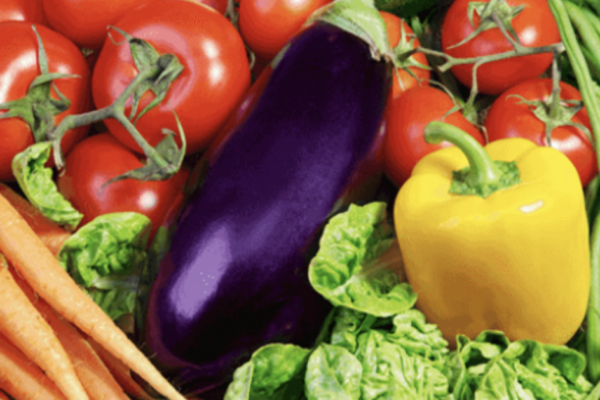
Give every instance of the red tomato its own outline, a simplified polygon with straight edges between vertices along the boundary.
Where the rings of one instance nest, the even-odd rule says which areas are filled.
[[[92,49],[100,49],[107,36],[107,26],[111,25],[125,13],[131,9],[140,5],[148,3],[153,0],[42,0],[45,13],[51,27],[67,37],[80,47]]]
[[[444,92],[429,86],[416,86],[406,91],[386,107],[386,132],[384,142],[384,168],[388,177],[398,186],[404,183],[410,176],[415,165],[422,157],[440,148],[452,146],[449,142],[443,142],[438,145],[428,144],[424,138],[424,130],[427,124],[433,121],[442,121],[443,116],[455,105],[451,98]],[[479,143],[484,144],[484,140],[478,129],[457,111],[444,118],[443,121],[463,130],[475,138]]]
[[[472,0],[456,0],[451,5],[444,19],[441,33],[442,47],[447,54],[459,58],[466,58],[500,53],[509,51],[514,48],[497,27],[483,32],[471,40],[457,47],[450,49],[449,47],[459,43],[473,32],[479,25],[480,18],[478,14],[474,12],[473,27],[468,18],[468,7]],[[519,82],[538,77],[552,64],[552,53],[541,54],[512,58],[488,63],[478,67],[477,74],[478,89],[481,93],[498,94]],[[555,20],[546,0],[506,0],[510,6],[524,5],[525,9],[512,20],[512,25],[522,45],[526,47],[535,47],[549,45],[560,42],[560,35]],[[472,83],[472,64],[454,66],[451,70],[459,81],[470,87]],[[482,4],[490,0],[481,0]]]
[[[187,142],[187,155],[203,149],[208,145],[219,128],[239,103],[250,85],[250,70],[244,45],[234,26],[223,16],[211,9],[193,2],[177,0],[163,0],[147,6],[141,7],[123,17],[115,25],[135,37],[147,40],[160,54],[171,53],[176,55],[184,67],[183,71],[171,85],[162,103],[141,117],[136,124],[138,130],[153,147],[164,137],[161,129],[166,128],[178,132],[174,112],[175,111],[183,126]],[[138,73],[127,44],[117,45],[108,40],[101,51],[93,73],[92,90],[95,104],[99,108],[111,105]],[[106,120],[105,124],[111,133],[130,148],[141,152],[140,148],[125,129],[116,120]],[[145,108],[155,96],[148,90],[141,98],[138,112]],[[113,36],[117,42],[125,39],[114,31]],[[130,115],[130,99],[124,115]]]
[[[299,30],[308,17],[317,9],[331,2],[333,0],[244,0],[240,2],[239,17],[239,24],[240,32],[244,41],[256,55],[259,60],[270,61]]]
[[[214,9],[220,13],[221,14],[225,14],[226,10],[227,10],[228,2],[227,0],[191,0],[199,3],[204,4]]]
[[[419,79],[421,85],[427,85],[430,78],[430,71],[426,69],[417,67],[409,67],[410,71],[418,78],[416,79],[403,68],[398,68],[398,76],[393,75],[393,85],[391,93],[391,98],[396,98],[403,92],[415,86],[419,85]],[[414,35],[414,33],[408,24],[403,20],[391,13],[380,11],[380,14],[383,18],[386,25],[387,33],[392,48],[396,47],[399,43],[401,38],[401,29],[404,29],[407,44],[411,41],[410,35]],[[417,62],[425,66],[429,66],[427,59],[424,53],[416,53],[411,57]],[[420,43],[418,39],[414,37],[412,48],[420,47]]]
[[[44,14],[41,0],[3,0],[0,4],[0,22],[7,21],[25,21],[33,23],[45,25],[47,22]]]
[[[518,95],[528,100],[546,100],[550,97],[552,90],[552,79],[534,79],[519,84],[502,93],[492,104],[484,124],[490,141],[513,137],[519,137],[528,139],[539,145],[547,146],[545,131],[545,124],[537,118],[526,104],[519,104],[521,99],[509,96]],[[596,155],[592,144],[584,131],[572,126],[561,126],[554,129],[551,133],[551,146],[561,151],[572,161],[578,172],[583,186],[587,185],[598,172]],[[581,100],[580,92],[572,86],[564,82],[560,82],[561,91],[559,96],[564,100]],[[584,108],[570,120],[586,127],[591,133],[591,127],[586,109]]]
[[[57,182],[59,190],[84,216],[80,224],[82,226],[100,215],[115,212],[138,212],[147,216],[152,222],[152,237],[160,225],[171,223],[170,219],[178,212],[183,203],[183,187],[190,171],[184,167],[170,179],[163,181],[143,181],[128,179],[112,183],[102,188],[105,183],[113,178],[143,165],[138,156],[110,135],[104,133],[89,137],[78,144],[66,158],[65,167]]]
[[[15,21],[0,24],[0,47],[3,53],[0,59],[0,103],[16,100],[25,96],[33,80],[39,75],[38,52],[38,40],[29,22]],[[61,93],[71,100],[71,105],[68,110],[58,115],[53,119],[57,126],[66,115],[78,114],[88,111],[90,103],[89,87],[90,83],[89,70],[82,54],[74,44],[61,35],[41,25],[36,25],[47,55],[49,71],[79,75],[79,77],[58,79],[53,82]],[[13,180],[11,163],[14,156],[34,143],[34,138],[28,125],[20,118],[0,119],[0,180]],[[67,132],[62,141],[62,149],[66,154],[86,134],[88,127],[84,126]],[[56,93],[52,91],[52,98],[58,98]],[[7,111],[1,110],[0,115]]]

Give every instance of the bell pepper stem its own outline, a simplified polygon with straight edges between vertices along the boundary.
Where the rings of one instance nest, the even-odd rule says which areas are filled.
[[[490,186],[498,183],[502,176],[502,172],[489,156],[485,150],[474,138],[455,126],[445,123],[437,121],[433,121],[426,126],[425,131],[425,140],[429,143],[434,144],[438,144],[443,141],[450,142],[459,148],[465,155],[469,161],[470,169],[469,173],[466,179],[469,186],[481,186],[486,185]]]

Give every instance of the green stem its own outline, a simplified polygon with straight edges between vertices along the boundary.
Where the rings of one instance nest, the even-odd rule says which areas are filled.
[[[439,69],[442,73],[457,65],[468,64],[473,64],[479,62],[482,64],[506,59],[516,57],[552,52],[557,52],[559,53],[564,51],[564,45],[561,43],[557,43],[552,45],[536,47],[520,47],[506,52],[484,56],[465,58],[455,58],[443,52],[438,51],[425,48],[421,46],[417,48],[418,51],[429,55],[441,57],[447,60],[445,63],[439,66]]]
[[[596,0],[586,0],[586,3],[595,10],[597,14],[600,14],[600,3]]]
[[[109,118],[113,118],[121,122],[128,131],[147,155],[160,165],[164,165],[168,164],[148,143],[141,135],[130,121],[125,117],[124,112],[125,104],[128,99],[134,92],[141,82],[151,78],[157,77],[161,70],[158,66],[154,66],[143,71],[136,76],[119,96],[114,103],[104,108],[86,113],[77,115],[71,115],[64,118],[58,126],[53,129],[49,136],[53,143],[53,151],[55,163],[58,169],[62,169],[64,162],[60,145],[62,138],[68,130],[98,122]]]
[[[562,106],[560,100],[561,100],[560,95],[561,90],[560,85],[560,71],[558,67],[558,53],[553,53],[552,70],[552,79],[553,85],[551,95],[551,102],[549,111],[549,115],[551,119],[559,119],[561,112],[561,108]],[[550,131],[545,134],[549,135]]]
[[[502,172],[492,160],[485,150],[474,138],[455,126],[437,121],[428,124],[425,129],[425,141],[432,144],[437,144],[443,141],[450,142],[459,148],[465,155],[469,161],[470,169],[466,180],[469,185],[473,187],[482,186],[491,186],[495,185],[501,180]]]
[[[600,81],[600,61],[593,52],[584,47],[581,48],[581,49],[587,62],[589,70],[593,77],[599,81]]]
[[[116,112],[113,116],[131,135],[133,138],[142,149],[145,155],[152,160],[160,168],[167,168],[169,164],[157,151],[154,147],[150,146],[148,142],[146,141],[135,127],[131,121],[121,112]]]
[[[590,20],[586,17],[586,13],[576,5],[568,1],[564,1],[564,6],[568,14],[568,16],[577,30],[582,40],[584,46],[590,49],[600,49],[600,37]]]
[[[584,7],[580,9],[587,19],[589,23],[594,29],[597,35],[600,35],[600,17],[590,9],[586,7]]]
[[[570,61],[585,105],[587,109],[596,145],[597,160],[600,164],[600,108],[593,89],[592,79],[569,17],[565,2],[560,0],[548,0],[555,18]],[[590,255],[591,259],[591,287],[587,319],[586,340],[588,371],[591,380],[596,383],[600,377],[600,316],[598,312],[600,308],[600,217],[595,216],[592,230]],[[584,36],[589,32],[579,32]]]

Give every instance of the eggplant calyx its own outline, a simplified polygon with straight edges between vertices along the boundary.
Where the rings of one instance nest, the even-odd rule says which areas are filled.
[[[70,74],[60,73],[50,73],[48,65],[48,60],[42,40],[34,25],[31,26],[37,38],[38,44],[38,62],[41,74],[34,79],[30,85],[27,94],[22,98],[10,101],[0,104],[0,110],[8,110],[0,116],[0,119],[13,118],[21,118],[29,127],[33,135],[36,142],[43,142],[49,138],[49,133],[54,127],[54,117],[59,114],[67,110],[71,106],[71,101],[59,91],[53,81],[58,79],[69,78],[79,78],[79,76]],[[52,98],[51,93],[53,89],[59,99]]]
[[[373,0],[337,0],[330,4],[321,8],[313,13],[307,20],[307,24],[319,21],[329,23],[361,39],[369,45],[372,58],[378,61],[383,60],[387,62],[394,63],[394,52],[390,45],[385,23],[375,6]]]

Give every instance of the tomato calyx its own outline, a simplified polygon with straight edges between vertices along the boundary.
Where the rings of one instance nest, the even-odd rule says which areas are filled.
[[[545,140],[547,146],[551,147],[551,135],[554,129],[563,126],[569,126],[574,127],[585,133],[589,140],[594,146],[594,140],[590,131],[586,126],[572,121],[573,117],[585,107],[583,101],[577,100],[573,100],[561,99],[560,95],[561,91],[560,84],[560,72],[558,66],[558,55],[555,53],[552,66],[552,90],[550,96],[546,99],[528,100],[521,96],[515,94],[508,96],[517,98],[522,100],[516,104],[525,104],[530,110],[545,126]]]
[[[397,46],[392,49],[394,57],[394,64],[396,68],[396,75],[401,88],[403,85],[397,73],[397,69],[401,69],[407,72],[412,77],[420,83],[420,79],[416,75],[410,68],[413,67],[420,68],[426,70],[432,70],[429,66],[420,63],[412,56],[418,51],[414,47],[414,43],[417,38],[416,34],[408,35],[402,23],[400,21],[400,39]]]
[[[488,2],[471,2],[468,6],[468,19],[472,26],[476,27],[473,18],[476,12],[480,18],[479,26],[468,36],[460,42],[449,47],[449,49],[460,46],[468,42],[484,31],[496,28],[500,29],[515,48],[520,46],[520,41],[512,25],[512,19],[520,13],[524,9],[524,5],[514,6],[507,5],[506,0],[491,0]]]
[[[37,38],[38,44],[38,62],[41,73],[31,82],[27,94],[23,97],[19,99],[10,101],[0,104],[0,110],[8,110],[4,114],[0,115],[0,119],[19,117],[29,126],[36,142],[40,142],[48,140],[50,131],[55,127],[54,122],[54,117],[59,114],[67,110],[71,106],[71,101],[59,91],[53,81],[57,79],[70,78],[77,78],[80,76],[71,74],[59,73],[51,73],[49,70],[47,57],[42,40],[34,25],[31,26]],[[51,97],[51,89],[57,94],[58,99]]]
[[[157,161],[152,157],[148,157],[146,163],[143,167],[129,171],[123,174],[111,179],[105,183],[102,187],[114,182],[129,178],[146,181],[159,181],[169,178],[179,171],[180,166],[181,166],[185,155],[186,145],[186,141],[184,132],[178,117],[174,114],[176,119],[180,137],[182,142],[182,147],[178,149],[175,139],[175,133],[168,129],[162,129],[165,135],[164,139],[160,141],[154,149],[167,164]]]
[[[129,45],[134,62],[140,74],[150,70],[155,66],[160,67],[160,72],[158,76],[151,74],[136,84],[133,91],[130,120],[135,116],[141,96],[148,90],[152,91],[156,97],[138,114],[134,121],[134,125],[139,118],[156,106],[163,100],[170,85],[183,71],[183,66],[173,54],[159,54],[147,41],[134,37],[120,29],[111,25],[109,28],[115,30],[124,37]],[[115,45],[119,45],[124,42],[117,43],[110,34],[108,36]]]
[[[571,126],[583,131],[593,144],[593,139],[588,128],[581,124],[576,123],[571,120],[577,113],[583,109],[584,105],[582,101],[574,100],[567,100],[561,99],[558,93],[553,90],[552,95],[545,100],[528,100],[519,95],[513,95],[507,96],[521,99],[517,104],[525,104],[538,119],[545,124],[545,138],[547,146],[551,147],[551,134],[554,129],[563,126]]]
[[[55,163],[59,170],[65,166],[59,144],[62,137],[69,129],[98,122],[109,118],[113,118],[123,125],[142,149],[148,158],[144,167],[134,170],[112,179],[108,183],[128,178],[143,180],[165,180],[174,175],[180,169],[186,150],[186,143],[183,129],[176,114],[174,113],[182,144],[179,149],[174,138],[175,133],[167,129],[163,130],[165,136],[156,147],[152,147],[134,126],[139,118],[163,101],[172,82],[180,75],[184,68],[176,56],[170,53],[160,54],[146,41],[136,38],[115,27],[111,27],[125,38],[124,42],[118,43],[109,35],[112,41],[117,45],[128,43],[138,73],[119,96],[114,103],[104,108],[83,114],[67,116],[51,133],[53,145]],[[137,113],[141,97],[148,90],[152,91],[155,97],[144,109]],[[124,112],[126,102],[131,98],[132,103],[130,117],[126,116]]]

